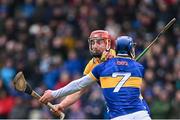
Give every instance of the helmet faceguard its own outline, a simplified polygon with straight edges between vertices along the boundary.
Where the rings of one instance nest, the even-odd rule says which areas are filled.
[[[97,31],[93,31],[90,35],[90,36],[88,40],[89,44],[89,48],[90,52],[93,57],[101,57],[102,53],[103,52],[99,52],[95,50],[93,50],[92,46],[94,42],[99,42],[103,40],[105,42],[106,46],[105,50],[110,50],[111,48],[111,44],[112,46],[111,42],[111,38],[110,34],[106,31],[102,30],[95,30]]]
[[[136,43],[132,43],[131,47],[132,45],[132,47],[129,52],[129,53],[131,57],[131,58],[135,59],[135,49]]]

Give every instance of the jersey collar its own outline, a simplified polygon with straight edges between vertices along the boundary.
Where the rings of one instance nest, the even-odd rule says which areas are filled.
[[[122,54],[124,55],[118,54],[116,54],[118,55],[114,57],[117,58],[122,58],[133,59],[127,55]]]

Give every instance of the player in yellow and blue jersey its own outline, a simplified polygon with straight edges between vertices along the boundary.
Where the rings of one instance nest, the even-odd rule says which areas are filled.
[[[108,112],[111,119],[116,120],[122,119],[129,120],[149,120],[151,119],[140,97],[140,86],[141,86],[144,73],[144,69],[142,65],[138,63],[134,60],[135,55],[134,48],[134,44],[132,38],[128,36],[122,36],[117,39],[116,43],[116,47],[117,57],[113,58],[102,63],[98,65],[87,75],[77,80],[71,82],[71,83],[64,87],[60,89],[53,91],[49,91],[51,90],[46,91],[44,95],[40,98],[40,102],[46,103],[46,102],[58,97],[62,97],[71,94],[80,90],[96,82],[97,81],[99,81],[106,101],[106,104],[108,108]]]

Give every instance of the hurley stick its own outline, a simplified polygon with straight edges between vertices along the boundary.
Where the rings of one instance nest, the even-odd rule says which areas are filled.
[[[37,99],[39,99],[41,96],[31,88],[31,87],[26,81],[24,76],[22,72],[18,72],[15,77],[13,81],[14,86],[17,91],[23,92],[28,94]],[[61,120],[63,120],[65,116],[65,114],[61,112],[60,112],[56,114],[59,118],[60,117]],[[54,110],[54,106],[49,102],[46,104],[45,104],[48,108]]]
[[[140,55],[138,55],[138,57],[134,60],[139,61],[142,57],[149,49],[158,39],[161,35],[165,32],[175,23],[176,19],[177,18],[173,18],[160,32],[153,41],[149,44],[147,48],[146,47]]]

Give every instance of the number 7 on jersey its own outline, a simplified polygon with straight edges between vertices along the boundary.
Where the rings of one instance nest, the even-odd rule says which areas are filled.
[[[131,73],[124,73],[120,72],[116,72],[112,74],[112,77],[118,77],[118,76],[122,77],[123,75],[123,77],[116,86],[113,92],[118,92],[120,89],[129,78],[131,75]]]

